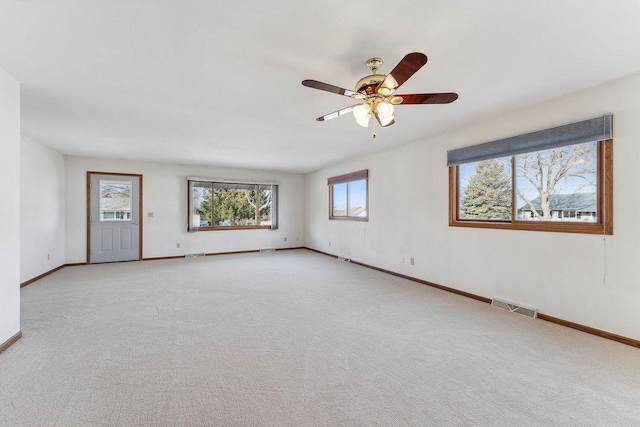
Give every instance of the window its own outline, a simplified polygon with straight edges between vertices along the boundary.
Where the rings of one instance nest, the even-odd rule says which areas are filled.
[[[584,233],[593,234],[613,234],[612,159],[611,115],[515,137],[449,152],[450,186],[450,225],[457,226]]]
[[[597,205],[597,142],[590,142],[514,156],[515,168],[516,220],[551,221],[596,221],[598,210]]]
[[[241,183],[212,181],[197,179],[188,179],[190,197],[189,198],[189,231],[214,230],[249,229],[277,229],[277,185],[268,183]]]
[[[131,181],[104,180],[100,180],[100,221],[131,221],[131,211],[132,201],[131,194]]]
[[[459,188],[463,191],[459,191],[459,218],[469,220],[511,220],[512,214],[512,203],[511,158],[507,157],[492,159],[459,165]]]
[[[347,220],[368,221],[368,170],[364,170],[328,179],[329,195],[329,219]]]

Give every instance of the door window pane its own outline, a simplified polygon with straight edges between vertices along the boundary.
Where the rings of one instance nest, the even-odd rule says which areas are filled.
[[[100,221],[114,221],[131,220],[132,194],[132,181],[100,180]]]

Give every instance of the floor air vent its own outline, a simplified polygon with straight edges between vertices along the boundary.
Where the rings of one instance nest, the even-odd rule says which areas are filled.
[[[192,253],[190,254],[185,254],[185,258],[192,258],[203,257],[206,255],[203,253]]]
[[[341,256],[337,258],[339,261],[346,262],[351,262],[350,258],[342,257]]]
[[[258,250],[261,252],[275,252],[275,248],[265,248]]]
[[[528,317],[533,319],[537,318],[537,309],[530,308],[521,306],[516,304],[497,299],[493,299],[491,303],[492,306]]]

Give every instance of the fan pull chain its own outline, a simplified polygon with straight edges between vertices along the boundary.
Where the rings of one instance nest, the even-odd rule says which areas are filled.
[[[374,140],[377,136],[376,124],[376,120],[374,120],[373,123],[373,128],[372,137]]]

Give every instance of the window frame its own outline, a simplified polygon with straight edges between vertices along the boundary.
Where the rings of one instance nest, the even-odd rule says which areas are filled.
[[[329,220],[350,221],[369,222],[369,184],[368,169],[358,171],[342,175],[331,177],[327,179],[327,184],[329,188]],[[362,217],[350,215],[349,192],[349,183],[365,180],[366,216]],[[347,188],[346,193],[347,197],[346,216],[334,216],[334,185],[342,184],[347,183]]]
[[[596,222],[529,221],[517,219],[516,193],[515,188],[516,179],[515,156],[511,156],[512,196],[512,211],[510,220],[492,220],[460,219],[459,214],[460,210],[459,165],[449,166],[449,226],[534,231],[613,235],[613,139],[597,141],[596,151],[597,157],[596,163],[597,171],[597,210],[598,214]]]
[[[277,211],[274,215],[274,210],[278,210],[277,196],[278,198],[278,184],[266,182],[247,182],[220,180],[198,179],[187,179],[187,186],[188,201],[187,208],[187,231],[212,231],[235,230],[273,230],[277,229],[277,218],[276,224],[272,223],[277,216]],[[259,194],[260,187],[270,186],[272,191],[271,210],[272,210],[271,217],[272,224],[266,225],[232,226],[223,226],[215,225],[213,207],[214,209],[215,184],[246,186],[255,186],[256,194]],[[192,183],[207,183],[211,185],[212,211],[211,213],[212,219],[210,226],[200,226],[200,224],[192,224],[193,216],[193,204]],[[255,221],[259,223],[260,209],[256,207]]]

